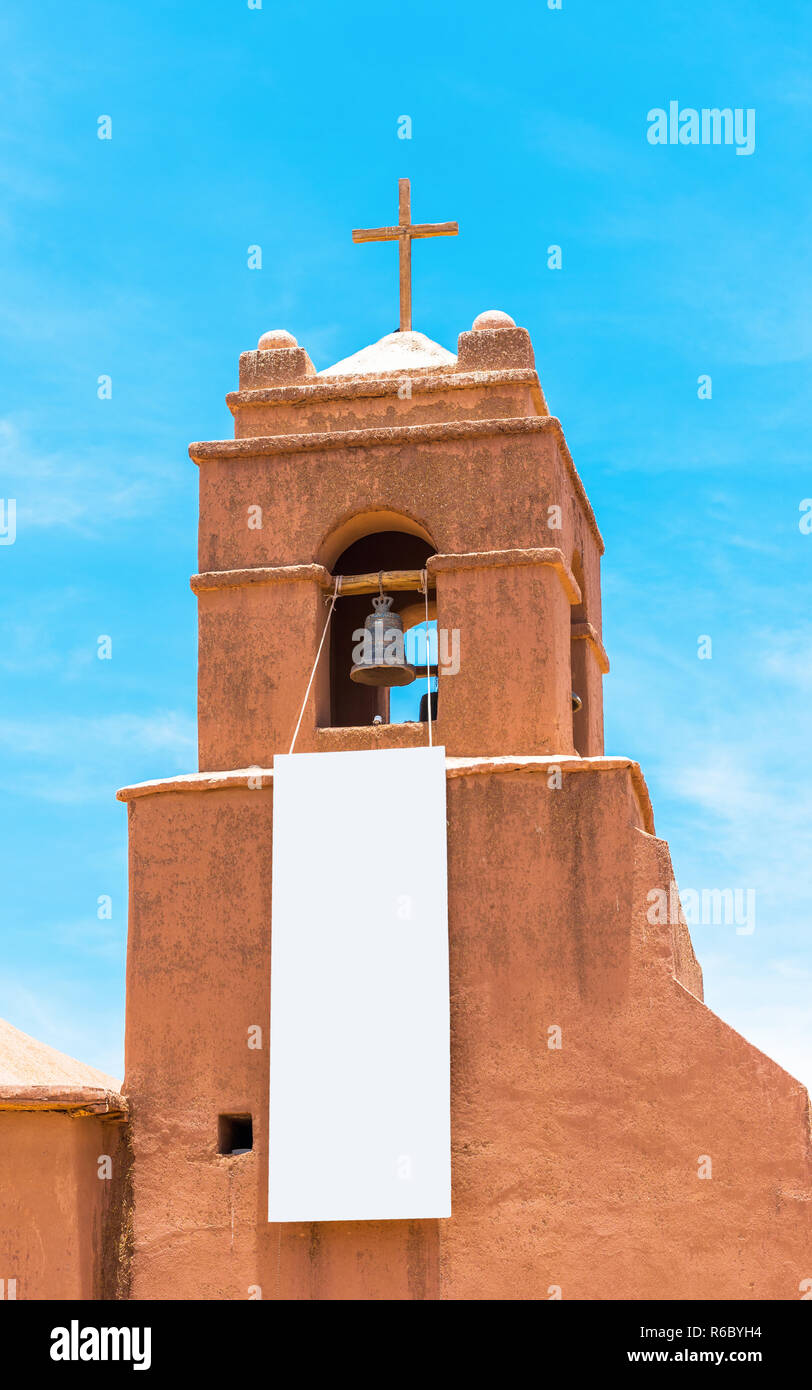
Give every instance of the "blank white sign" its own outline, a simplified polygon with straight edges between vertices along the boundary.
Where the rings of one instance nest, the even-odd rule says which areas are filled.
[[[445,751],[443,747],[363,752],[280,755],[274,759],[269,1177],[269,1222],[297,1222],[450,1217],[449,971],[448,966]]]

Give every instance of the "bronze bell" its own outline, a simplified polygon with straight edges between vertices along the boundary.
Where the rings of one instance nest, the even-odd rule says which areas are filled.
[[[400,616],[391,612],[393,599],[382,592],[372,600],[374,612],[365,619],[364,629],[353,632],[353,639],[362,638],[352,652],[356,662],[351,669],[350,678],[355,682],[365,685],[381,687],[405,686],[415,680],[416,671],[406,660],[404,632]]]
[[[575,692],[571,692],[571,706],[573,714],[582,708],[583,701],[580,696]]]

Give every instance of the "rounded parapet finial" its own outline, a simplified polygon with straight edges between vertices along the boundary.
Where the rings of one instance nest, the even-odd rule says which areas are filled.
[[[288,330],[275,329],[264,333],[260,338],[258,344],[258,351],[265,351],[277,349],[294,349],[299,346],[296,338]]]
[[[491,309],[481,313],[475,318],[471,330],[459,334],[458,345],[457,371],[507,371],[521,369],[535,370],[534,354],[527,329],[517,327],[512,317],[500,310]]]
[[[499,310],[492,309],[480,313],[473,322],[471,330],[491,330],[509,328],[515,328],[515,321],[506,313]]]
[[[316,374],[315,369],[306,351],[300,347],[295,337],[285,329],[274,329],[261,334],[256,351],[240,353],[239,386],[240,391],[259,390],[296,384]]]

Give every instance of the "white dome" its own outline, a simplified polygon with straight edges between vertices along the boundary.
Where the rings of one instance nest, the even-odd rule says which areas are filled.
[[[413,331],[392,333],[318,373],[319,377],[375,375],[452,367],[456,366],[456,356],[421,333]]]

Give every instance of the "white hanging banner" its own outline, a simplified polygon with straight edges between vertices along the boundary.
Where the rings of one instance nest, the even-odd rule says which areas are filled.
[[[445,749],[423,748],[275,756],[274,764],[269,1159],[269,1222],[289,1222],[450,1217],[449,966],[448,961]]]

